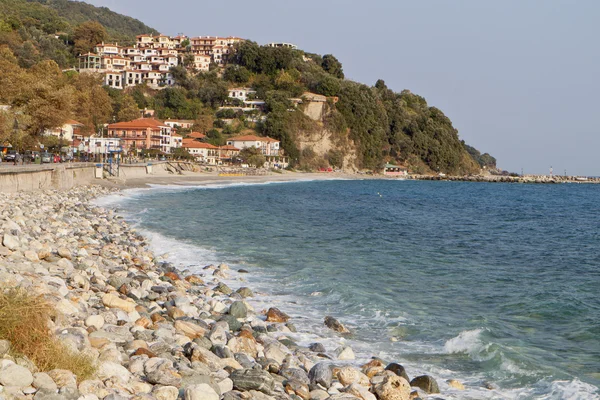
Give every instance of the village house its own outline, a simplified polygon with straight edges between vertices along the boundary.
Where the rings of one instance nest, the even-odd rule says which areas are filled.
[[[232,88],[234,89],[229,89],[229,95],[228,93],[229,98],[236,99],[241,100],[239,101],[246,102],[248,99],[248,97],[251,97],[256,94],[256,91],[250,88]]]
[[[386,163],[384,167],[384,169],[383,174],[387,176],[407,176],[408,172],[406,168],[404,167],[388,163]]]
[[[267,47],[280,48],[284,48],[297,49],[297,45],[291,43],[279,42],[274,42],[266,44]]]
[[[276,156],[280,154],[280,141],[267,137],[260,137],[253,135],[246,135],[232,138],[227,141],[227,145],[233,146],[239,149],[243,149],[251,147],[254,147],[261,150],[262,154],[266,156]]]
[[[122,147],[126,153],[144,149],[154,149],[169,153],[171,149],[171,127],[158,120],[151,118],[141,118],[131,121],[114,123],[108,125],[108,137],[120,138]]]
[[[44,135],[50,135],[55,136],[66,143],[71,143],[74,139],[82,137],[81,136],[79,131],[83,124],[74,120],[68,119],[61,127],[57,127],[52,129],[48,129],[44,131]]]
[[[181,128],[186,129],[190,128],[194,125],[195,121],[193,120],[170,119],[169,119],[167,119],[163,122],[167,125],[173,128]]]
[[[94,135],[88,137],[84,137],[78,142],[77,148],[79,153],[93,156],[96,155],[106,155],[115,150],[121,149],[121,142],[120,138],[112,137],[101,137]]]
[[[174,133],[171,135],[172,141],[172,150],[177,148],[181,148],[183,143],[183,138],[181,135],[175,134]]]
[[[240,149],[230,145],[227,145],[223,146],[219,146],[218,148],[219,160],[219,164],[224,164],[231,163],[235,157],[236,158],[239,155]]]
[[[204,143],[195,141],[190,141],[186,142],[184,138],[182,148],[188,151],[189,154],[195,157],[196,161],[213,165],[218,165],[219,154],[218,147],[212,145],[208,143]]]
[[[199,132],[191,132],[187,137],[197,141],[202,140],[206,138],[206,135]]]
[[[240,149],[254,147],[260,150],[265,157],[265,162],[264,167],[269,168],[286,168],[289,162],[288,157],[285,156],[282,149],[280,149],[280,141],[267,137],[260,137],[253,135],[245,135],[243,136],[235,137],[228,140],[227,145]]]

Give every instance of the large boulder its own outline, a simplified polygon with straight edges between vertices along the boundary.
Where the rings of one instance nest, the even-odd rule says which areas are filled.
[[[267,319],[265,319],[269,322],[276,322],[280,323],[288,321],[290,317],[286,314],[279,310],[279,309],[272,307],[267,312]]]
[[[219,400],[220,397],[209,384],[199,384],[197,385],[191,385],[184,389],[184,400]]]
[[[410,383],[411,386],[418,387],[428,393],[440,393],[438,385],[435,379],[428,375],[423,375],[414,378]]]
[[[318,363],[311,368],[308,375],[311,384],[318,384],[327,389],[331,386],[331,383],[333,378],[333,374],[330,366],[325,363],[321,362],[322,363]]]
[[[350,331],[341,323],[336,319],[330,316],[326,316],[324,320],[324,324],[329,328],[339,333],[346,334],[350,333]]]
[[[388,375],[379,383],[374,386],[375,393],[376,393],[379,400],[410,400],[410,395],[411,389],[409,383],[403,378],[398,376],[392,375]]]
[[[255,390],[270,395],[274,389],[274,380],[267,371],[256,369],[244,369],[233,371],[230,376],[233,382],[234,389],[245,391]]]
[[[181,377],[173,367],[172,361],[167,359],[155,357],[150,359],[144,363],[144,371],[148,382],[154,384],[158,384],[166,386],[178,386],[181,382]]]
[[[247,316],[248,310],[246,306],[243,301],[234,301],[236,302],[232,303],[229,309],[229,314],[237,318],[246,318]]]
[[[410,382],[410,380],[405,369],[402,365],[395,363],[391,363],[385,367],[386,370],[394,372],[397,375],[404,378],[405,379]]]
[[[34,378],[32,373],[26,368],[22,366],[15,364],[11,364],[5,368],[0,371],[0,383],[4,386],[10,386],[19,388],[23,388],[29,386],[33,383]]]

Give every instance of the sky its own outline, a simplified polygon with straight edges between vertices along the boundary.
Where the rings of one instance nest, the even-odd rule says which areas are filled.
[[[92,3],[138,19],[164,34],[239,36],[264,44],[271,42],[291,42],[307,52],[335,55],[343,64],[346,78],[373,86],[378,79],[383,79],[388,87],[398,92],[407,89],[426,98],[429,105],[438,107],[451,119],[461,138],[482,152],[487,152],[497,158],[498,167],[513,172],[548,174],[550,167],[558,174],[600,176],[600,103],[598,95],[600,91],[600,0],[369,0],[302,0],[207,1],[185,0],[86,0]]]

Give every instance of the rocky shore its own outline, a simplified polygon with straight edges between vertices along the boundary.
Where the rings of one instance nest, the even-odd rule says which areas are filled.
[[[255,311],[247,300],[255,295],[249,287],[231,288],[223,282],[231,272],[227,265],[208,265],[199,273],[176,269],[150,252],[144,239],[113,211],[94,206],[90,201],[113,190],[99,187],[78,187],[67,191],[54,191],[0,194],[0,283],[3,293],[18,287],[31,298],[43,298],[55,311],[47,322],[47,331],[64,346],[65,352],[85,356],[94,367],[90,376],[80,376],[68,369],[43,370],[24,354],[16,352],[17,345],[0,336],[0,399],[73,400],[155,399],[160,400],[324,399],[401,400],[426,397],[439,392],[437,381],[427,375],[409,378],[410,372],[391,360],[373,359],[365,365],[356,365],[351,347],[328,349],[318,342],[306,347],[298,346],[289,336],[297,329],[288,315],[274,307]],[[337,336],[350,334],[341,322],[324,315],[324,322]],[[459,381],[447,381],[450,388],[463,389]]]

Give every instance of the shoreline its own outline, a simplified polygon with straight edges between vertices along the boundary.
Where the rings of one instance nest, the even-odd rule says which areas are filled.
[[[177,269],[150,251],[147,241],[113,210],[93,205],[93,199],[116,193],[115,189],[86,186],[64,191],[0,194],[3,236],[0,248],[0,271],[5,290],[9,287],[27,287],[31,295],[41,295],[55,307],[59,317],[52,324],[52,331],[71,350],[91,357],[98,369],[93,377],[80,379],[67,369],[39,372],[31,362],[25,368],[16,364],[12,355],[0,367],[0,395],[17,398],[39,397],[72,393],[74,398],[99,399],[110,395],[138,399],[213,399],[242,400],[250,397],[260,399],[320,399],[402,400],[439,392],[437,382],[430,376],[416,377],[410,385],[405,369],[397,363],[386,364],[376,359],[363,366],[355,366],[352,348],[326,349],[321,343],[309,347],[298,346],[291,338],[295,328],[289,316],[271,304],[265,316],[245,299],[254,296],[251,288],[241,287],[235,292],[224,282],[230,273],[227,264],[209,265],[198,272]],[[21,379],[8,385],[2,375],[17,369]],[[333,319],[329,325],[335,335],[344,335],[344,326]],[[40,217],[51,210],[49,222]]]

